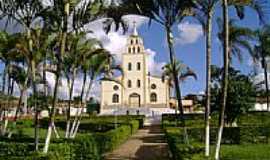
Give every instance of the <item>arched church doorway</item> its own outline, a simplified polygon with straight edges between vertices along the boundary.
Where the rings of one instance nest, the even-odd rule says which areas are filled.
[[[132,93],[129,97],[129,103],[130,107],[140,107],[140,95],[136,93]]]

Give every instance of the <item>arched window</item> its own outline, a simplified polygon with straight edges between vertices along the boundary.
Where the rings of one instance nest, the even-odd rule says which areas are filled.
[[[131,71],[132,69],[132,64],[130,63],[128,63],[128,70]]]
[[[138,47],[137,50],[138,53],[140,53],[140,47]]]
[[[136,44],[138,44],[138,39],[136,39]]]
[[[131,40],[131,46],[133,44],[133,40]]]
[[[137,70],[140,70],[141,68],[140,62],[137,62]]]
[[[141,84],[139,78],[137,81],[137,87],[140,88]]]
[[[119,103],[119,95],[117,94],[113,94],[112,98],[112,102],[115,103]]]
[[[133,47],[133,53],[137,52],[135,51],[135,47]]]
[[[131,88],[132,86],[132,84],[131,80],[128,80],[128,88]]]
[[[128,53],[131,53],[131,48],[128,48]]]
[[[151,103],[152,102],[156,102],[157,100],[157,94],[155,93],[151,93],[150,98]]]

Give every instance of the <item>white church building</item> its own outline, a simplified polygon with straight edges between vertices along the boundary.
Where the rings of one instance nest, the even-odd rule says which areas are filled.
[[[122,55],[122,62],[121,66],[123,70],[123,75],[115,78],[120,81],[122,85],[112,81],[107,81],[103,80],[101,83],[101,108],[100,110],[101,114],[112,113],[116,111],[122,110],[124,112],[137,110],[135,112],[149,110],[149,108],[163,111],[167,110],[174,111],[169,108],[170,90],[168,83],[168,81],[160,76],[152,76],[149,70],[147,63],[147,54],[144,48],[143,39],[139,36],[137,32],[136,27],[134,27],[133,33],[128,37],[126,46],[125,51]]]

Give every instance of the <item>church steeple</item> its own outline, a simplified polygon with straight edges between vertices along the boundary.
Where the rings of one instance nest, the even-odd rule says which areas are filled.
[[[133,25],[133,31],[132,35],[134,36],[138,36],[138,34],[136,26],[136,22],[134,20]]]
[[[133,30],[128,39],[127,38],[127,42],[126,53],[129,54],[144,54],[144,50],[143,41],[142,39],[138,34],[136,26],[136,22],[134,20],[133,25]]]

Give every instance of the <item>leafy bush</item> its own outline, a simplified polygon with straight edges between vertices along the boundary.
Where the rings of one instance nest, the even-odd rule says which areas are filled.
[[[98,160],[102,158],[102,153],[108,152],[112,150],[125,141],[129,136],[137,131],[139,127],[139,120],[129,120],[124,123],[120,123],[117,128],[112,128],[106,132],[90,133],[78,134],[76,138],[67,140],[63,139],[57,140],[53,140],[50,146],[49,153],[45,155],[39,153],[31,152],[30,151],[34,150],[33,146],[28,143],[34,141],[32,137],[18,137],[16,136],[11,139],[1,137],[0,148],[0,159],[14,159],[23,160],[27,159],[36,160],[64,160],[68,159],[73,160],[81,159]],[[107,123],[107,125],[112,125],[112,123]],[[87,123],[86,125],[83,127],[87,127]],[[42,149],[42,143],[40,147]]]
[[[168,128],[170,129],[166,129],[165,133],[168,143],[168,144],[173,156],[173,159],[178,160],[194,159],[192,158],[193,156],[200,155],[202,152],[203,154],[203,149],[204,149],[202,144],[193,142],[194,141],[190,141],[190,145],[184,144],[183,143],[182,139],[183,135],[181,131],[177,128]]]

